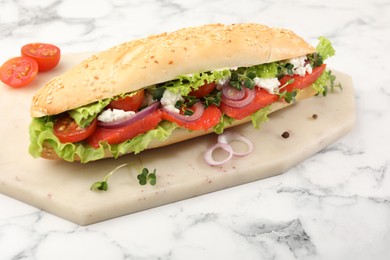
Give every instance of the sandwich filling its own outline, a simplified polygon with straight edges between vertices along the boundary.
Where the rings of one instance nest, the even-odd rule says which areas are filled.
[[[250,117],[254,127],[257,128],[268,119],[271,104],[278,102],[285,102],[290,103],[295,101],[295,97],[300,90],[310,87],[320,94],[326,95],[329,83],[332,88],[334,78],[323,63],[326,58],[334,55],[335,51],[328,40],[321,36],[316,53],[287,60],[257,65],[249,67],[223,68],[212,71],[181,75],[173,80],[155,85],[133,92],[106,99],[57,115],[34,118],[30,126],[30,142],[29,153],[35,157],[39,157],[46,146],[50,146],[60,157],[67,161],[79,160],[83,163],[100,159],[105,157],[107,151],[115,157],[128,153],[138,153],[148,148],[149,143],[155,139],[162,141],[166,140],[176,128],[182,128],[191,131],[206,131],[210,129],[219,134],[235,121]]]

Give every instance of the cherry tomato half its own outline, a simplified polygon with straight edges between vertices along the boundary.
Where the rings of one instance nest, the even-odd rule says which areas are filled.
[[[89,126],[85,128],[80,127],[69,115],[65,115],[58,118],[55,123],[53,129],[54,134],[62,143],[66,143],[70,142],[72,143],[81,141],[89,137],[96,130],[97,126],[97,119],[95,118]]]
[[[21,55],[23,56],[32,58],[37,61],[39,69],[40,72],[45,71],[47,71],[53,69],[59,63],[60,59],[60,49],[56,46],[51,44],[43,43],[31,43],[24,45],[21,49]]]
[[[211,82],[199,87],[198,89],[189,93],[188,96],[195,96],[196,98],[200,98],[205,96],[213,91],[216,86],[216,84],[215,82]]]
[[[111,101],[109,105],[106,107],[113,109],[120,109],[126,111],[138,111],[143,102],[144,96],[144,90],[139,91],[133,95],[124,97],[125,98],[120,98],[116,100]]]
[[[5,62],[0,68],[0,80],[11,87],[18,88],[25,86],[30,83],[34,80],[37,74],[38,70],[38,63],[34,59],[27,57],[15,57]]]

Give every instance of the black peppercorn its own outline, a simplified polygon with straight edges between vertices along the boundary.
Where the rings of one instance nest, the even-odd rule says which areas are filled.
[[[289,138],[290,135],[289,132],[285,131],[286,132],[283,132],[281,136],[284,138]]]

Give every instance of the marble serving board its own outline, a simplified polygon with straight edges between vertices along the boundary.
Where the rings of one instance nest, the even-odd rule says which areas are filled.
[[[337,90],[326,97],[319,96],[296,104],[272,114],[269,121],[258,130],[254,129],[250,123],[230,129],[241,134],[254,142],[255,146],[254,151],[246,157],[235,157],[223,166],[210,166],[204,160],[203,156],[206,150],[216,143],[217,136],[212,134],[162,148],[146,151],[136,155],[126,155],[116,159],[106,159],[86,164],[32,158],[28,153],[29,138],[28,127],[30,120],[30,107],[32,96],[44,82],[87,57],[88,53],[63,55],[60,65],[50,72],[41,73],[31,86],[20,89],[13,89],[5,85],[0,85],[0,108],[2,120],[0,127],[2,149],[0,149],[0,192],[80,225],[86,225],[215,191],[280,174],[326,147],[350,131],[355,121],[355,105],[352,81],[349,76],[339,72],[333,72],[343,87],[342,91]],[[126,163],[130,165],[119,170],[110,178],[108,191],[104,192],[91,191],[90,186],[116,167]],[[155,186],[148,185],[142,186],[138,184],[137,173],[144,167],[157,172],[157,182]],[[291,135],[284,139],[281,134],[286,131]],[[318,118],[312,118],[313,113]]]

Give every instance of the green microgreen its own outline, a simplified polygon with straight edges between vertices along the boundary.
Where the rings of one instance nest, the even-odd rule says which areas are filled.
[[[184,104],[185,103],[181,100],[179,100],[175,103],[174,107],[177,109],[181,109]]]
[[[315,68],[321,66],[323,63],[323,57],[318,53],[315,53],[307,55],[307,57],[309,61],[312,68]]]
[[[280,63],[277,68],[278,73],[278,77],[282,77],[283,76],[288,75],[292,76],[294,74],[293,69],[294,68],[293,64],[286,62],[288,63]]]
[[[330,83],[330,87],[332,92],[334,91],[334,88],[340,88],[338,89],[342,90],[342,86],[340,82],[337,84],[335,83],[336,79],[336,76],[332,74],[332,72],[333,71],[329,70],[325,72],[328,73]]]
[[[150,171],[146,168],[143,168],[140,174],[137,175],[137,179],[139,180],[139,184],[141,185],[145,185],[149,182],[150,185],[155,185],[156,183],[156,169],[153,170],[153,172],[148,172]]]
[[[196,103],[200,101],[200,99],[199,99],[194,96],[186,96],[185,99],[186,100],[185,103],[186,107],[191,107]]]
[[[91,185],[90,190],[94,190],[96,191],[98,190],[103,191],[107,191],[108,189],[108,180],[112,175],[115,172],[119,169],[128,165],[129,164],[123,164],[121,165],[120,165],[111,171],[101,180],[96,182]]]
[[[194,111],[190,109],[185,109],[183,113],[184,115],[188,116],[192,116],[194,113]]]
[[[291,92],[289,92],[285,90],[286,91],[284,91],[280,93],[279,92],[279,96],[282,100],[283,99],[288,103],[295,102],[296,98],[297,92],[298,91],[294,90]]]
[[[229,83],[230,85],[238,90],[242,90],[242,86],[243,86],[249,89],[253,89],[256,83],[252,80],[256,77],[256,73],[245,68],[240,68],[235,71],[231,71],[231,77]]]
[[[222,92],[217,90],[215,94],[213,90],[213,92],[209,94],[204,97],[204,104],[206,108],[209,106],[214,104],[215,105],[219,107],[222,99]]]
[[[109,178],[118,170],[121,168],[129,165],[129,163],[124,164],[120,165],[108,173],[104,178],[99,181],[96,182],[91,185],[90,190],[97,191],[107,191],[109,187],[108,182]],[[143,168],[140,173],[140,174],[136,175],[140,185],[145,185],[148,181],[151,185],[155,185],[157,181],[156,174],[156,170],[155,168],[153,172],[149,173],[149,171],[147,168]]]
[[[297,91],[295,90],[288,92],[287,90],[281,91],[280,91],[288,85],[293,83],[294,81],[294,79],[292,77],[291,79],[286,82],[286,83],[279,87],[279,94],[278,94],[280,99],[284,99],[287,103],[295,102],[296,94],[297,96]]]

